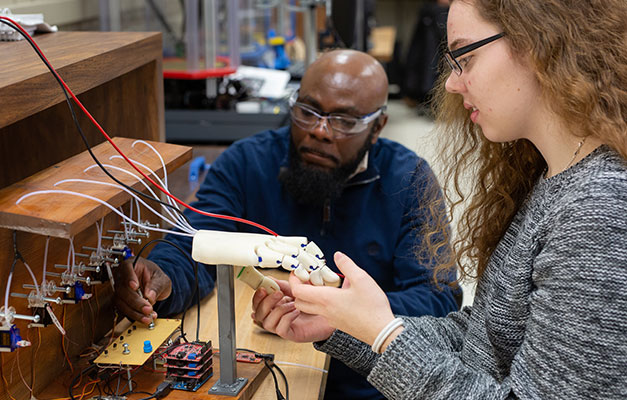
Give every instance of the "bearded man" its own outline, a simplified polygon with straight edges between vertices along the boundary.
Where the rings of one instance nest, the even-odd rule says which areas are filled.
[[[415,188],[432,188],[436,181],[428,164],[402,145],[379,137],[387,121],[385,110],[388,86],[386,74],[379,62],[365,53],[351,50],[336,50],[324,54],[309,67],[302,79],[300,89],[290,100],[292,122],[290,126],[263,132],[235,143],[222,153],[212,165],[198,192],[195,207],[208,212],[240,217],[265,225],[282,236],[305,236],[316,243],[327,256],[341,250],[372,276],[387,293],[395,314],[444,316],[458,307],[447,285],[434,286],[430,281],[433,261],[418,261],[412,252],[420,238],[420,225],[427,217],[425,211],[430,205],[421,204]],[[194,272],[186,257],[165,245],[157,245],[146,259],[139,260],[134,272],[129,260],[116,269],[118,275],[115,302],[118,309],[132,319],[148,323],[158,314],[167,316],[181,312],[194,288]],[[383,398],[364,378],[336,360],[331,361],[324,398],[330,399]],[[185,211],[193,228],[200,229],[260,233],[254,227],[230,221],[211,218]],[[215,268],[207,266],[198,270],[200,297],[206,296],[214,287]],[[169,239],[191,253],[191,238],[169,235]],[[142,276],[141,289],[147,300],[136,294],[140,283],[136,275]],[[333,270],[338,271],[330,257],[326,264]]]

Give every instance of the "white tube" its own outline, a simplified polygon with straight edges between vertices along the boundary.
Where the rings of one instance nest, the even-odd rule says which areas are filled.
[[[43,265],[43,270],[42,281],[41,285],[43,286],[45,282],[46,278],[46,272],[47,262],[48,250],[49,246],[50,236],[47,236],[46,241],[44,252]]]
[[[129,158],[133,163],[143,168],[156,178],[157,182],[163,187],[167,190],[169,190],[167,182],[167,174],[164,174],[165,182],[161,180],[157,174],[147,166],[138,161]],[[162,206],[171,216],[179,221],[185,225],[193,229],[193,227],[180,214],[171,212],[167,207]],[[173,207],[180,210],[179,206],[170,196],[166,196],[166,201]],[[124,159],[119,155],[113,155],[108,159]],[[162,159],[162,165],[165,172],[165,165]],[[137,179],[141,179],[139,177],[134,175]],[[152,194],[157,197],[155,193]]]
[[[95,201],[107,207],[114,212],[126,220],[134,225],[145,229],[159,232],[170,233],[182,236],[194,237],[194,234],[175,231],[157,228],[149,227],[135,222],[131,220],[125,215],[121,213],[112,206],[106,202],[100,199],[81,193],[63,190],[42,190],[29,193],[22,196],[16,201],[16,205],[20,205],[18,204],[25,199],[36,195],[49,194],[65,194],[72,195],[85,198],[91,200]]]
[[[23,263],[28,271],[33,281],[33,283],[36,289],[37,295],[39,296],[41,295],[39,286],[31,268],[30,267],[26,262],[23,262]]]
[[[4,315],[4,319],[8,325],[9,322],[10,323],[8,316],[9,316],[9,303],[8,303],[11,284],[12,279],[13,271],[10,271],[7,282],[7,285],[5,293],[5,302]]]
[[[150,144],[143,140],[136,140],[136,141],[132,143],[131,147],[134,148],[134,146],[138,143],[144,144],[148,147],[153,150],[153,152],[157,155],[160,160],[164,173],[164,186],[167,190],[168,188],[168,183],[167,178],[168,176],[166,166],[164,161],[160,153]]]
[[[105,167],[123,172],[133,177],[137,180],[151,193],[153,197],[158,198],[155,192],[149,187],[147,183],[137,175],[129,171],[119,167],[107,164],[103,164]],[[163,205],[162,204],[162,208],[173,218],[180,221],[180,217],[178,217],[168,208]],[[141,166],[149,171],[152,175],[156,176],[156,174],[144,165],[136,161],[132,160],[131,161]],[[98,166],[96,163],[88,167],[82,172],[86,172],[89,170]],[[187,222],[183,218],[183,224],[193,229]],[[162,183],[158,177],[157,176],[158,183]],[[178,225],[170,223],[174,226]],[[112,156],[113,158],[116,156]]]
[[[195,232],[195,230],[192,230],[185,226],[178,225],[163,215],[159,213],[142,200],[136,197],[136,195],[126,188],[122,186],[113,183],[97,181],[93,180],[77,179],[71,178],[73,179],[66,179],[59,181],[54,184],[55,187],[63,183],[74,182],[83,183],[96,184],[115,187],[122,190],[126,192],[138,201],[142,203],[145,207],[158,216],[173,226],[178,228],[182,231],[189,233]],[[133,222],[138,225],[134,220]]]

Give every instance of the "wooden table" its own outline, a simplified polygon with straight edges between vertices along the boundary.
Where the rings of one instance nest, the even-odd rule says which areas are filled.
[[[267,332],[256,326],[252,321],[250,315],[252,311],[251,301],[254,291],[244,283],[235,279],[236,348],[245,348],[259,352],[275,354],[275,361],[284,372],[288,380],[290,391],[290,399],[295,400],[317,399],[322,398],[327,375],[319,370],[328,368],[328,358],[326,354],[316,351],[310,343],[294,343]],[[201,302],[201,318],[200,340],[211,340],[215,349],[219,346],[217,316],[217,296],[215,292]],[[263,382],[252,398],[259,400],[276,399],[272,375],[267,374]],[[185,330],[189,338],[195,338],[196,332],[196,308],[192,307],[185,316]],[[264,274],[287,280],[288,273],[282,270],[274,269],[260,269]],[[211,385],[209,381],[199,390],[205,393]],[[279,377],[279,383],[281,390],[285,394],[284,386]],[[298,366],[286,365],[281,362],[287,362],[302,365]],[[239,372],[241,363],[237,363]]]

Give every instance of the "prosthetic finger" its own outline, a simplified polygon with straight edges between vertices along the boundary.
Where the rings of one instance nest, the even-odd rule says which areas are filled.
[[[306,237],[294,236],[278,236],[274,238],[275,243],[276,242],[282,242],[292,246],[296,248],[300,248],[306,245],[308,242]]]
[[[321,268],[320,269],[320,274],[324,282],[324,285],[327,286],[339,287],[341,282],[340,277],[333,271],[327,266],[326,265]]]
[[[309,281],[309,277],[310,275],[306,268],[301,265],[299,265],[294,271],[295,275],[303,282],[307,282]]]
[[[290,255],[293,257],[297,256],[299,252],[299,246],[295,246],[275,240],[266,241],[265,245],[268,248],[284,255]]]
[[[249,267],[242,267],[236,278],[241,280],[247,284],[252,288],[256,290],[260,288],[264,288],[269,295],[277,291],[280,291],[280,288],[277,283],[273,280],[265,276],[260,272],[255,269],[255,268],[251,266]]]
[[[312,241],[303,247],[303,248],[306,252],[313,255],[317,258],[320,259],[324,259],[324,255],[321,249]]]
[[[289,263],[290,256],[286,256],[285,254],[275,251],[267,247],[263,246],[258,246],[255,251],[258,257],[258,264],[254,264],[261,267],[268,268],[277,268],[283,265],[285,258]]]
[[[340,279],[338,275],[325,265],[322,267],[310,273],[310,280],[313,285],[318,286],[329,286],[338,287],[340,283]]]
[[[325,265],[324,261],[309,253],[305,251],[301,251],[297,256],[299,263],[305,267],[309,271],[314,271],[321,267]]]
[[[324,281],[322,277],[320,271],[321,273],[322,268],[320,268],[310,273],[309,280],[314,286],[324,286]]]

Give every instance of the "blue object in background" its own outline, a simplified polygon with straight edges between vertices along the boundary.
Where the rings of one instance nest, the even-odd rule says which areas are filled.
[[[144,353],[148,353],[152,352],[153,348],[151,344],[150,340],[145,340],[144,343],[143,349]]]
[[[210,168],[211,164],[205,162],[205,159],[202,155],[193,159],[190,164],[189,169],[188,180],[191,182],[197,182],[201,174],[206,170]]]
[[[269,30],[268,35],[268,43],[272,46],[275,51],[275,58],[274,69],[283,70],[287,69],[290,65],[290,61],[285,52],[285,38],[281,36],[277,36],[274,30]]]

